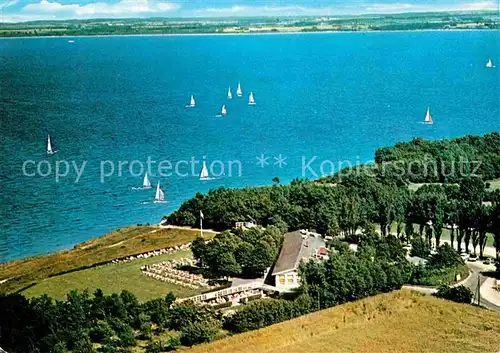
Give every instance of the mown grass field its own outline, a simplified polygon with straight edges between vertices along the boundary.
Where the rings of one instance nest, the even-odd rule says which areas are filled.
[[[407,290],[403,290],[368,298],[311,314],[255,331],[233,336],[189,349],[190,353],[287,353],[318,352],[341,353],[430,353],[445,352],[449,353],[496,352],[500,350],[500,314],[473,306],[451,302]]]
[[[163,297],[171,291],[178,297],[183,297],[190,296],[201,293],[202,289],[196,290],[152,279],[142,274],[140,270],[141,266],[156,263],[167,260],[190,257],[192,257],[192,253],[189,250],[175,253],[163,255],[146,259],[135,260],[131,262],[116,264],[109,264],[45,279],[39,282],[21,293],[29,297],[46,294],[55,299],[61,300],[65,299],[67,293],[73,290],[82,291],[86,289],[92,294],[98,288],[102,289],[105,294],[119,293],[123,290],[129,291],[135,294],[141,302],[160,297]]]
[[[0,292],[11,292],[19,290],[31,284],[36,283],[53,275],[66,271],[77,269],[83,266],[88,266],[122,257],[167,247],[177,246],[192,241],[199,235],[199,231],[187,229],[171,228],[160,228],[153,226],[139,226],[121,229],[77,245],[73,249],[42,256],[37,256],[11,262],[0,264],[0,280],[10,279],[0,285]],[[215,233],[204,231],[204,237],[208,238],[213,237]]]
[[[500,189],[500,177],[499,179],[495,179],[487,182],[490,184],[490,188],[493,189]]]

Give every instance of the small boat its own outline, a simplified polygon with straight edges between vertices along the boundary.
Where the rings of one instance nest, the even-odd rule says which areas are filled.
[[[203,161],[203,165],[199,176],[199,180],[211,180],[211,178],[209,176],[208,169],[205,161]]]
[[[186,104],[186,107],[194,107],[196,106],[194,97],[195,96],[191,95],[190,102],[187,106]]]
[[[143,188],[146,189],[151,188],[151,184],[148,178],[148,176],[147,171],[144,176],[143,183]]]
[[[485,64],[486,68],[493,68],[495,67],[492,62],[491,58],[489,58],[489,59],[486,65]]]
[[[55,153],[59,151],[56,150],[53,150],[52,148],[51,139],[50,135],[48,135],[47,144],[47,154],[49,154],[50,155]]]
[[[433,120],[431,115],[430,112],[430,108],[428,107],[424,121],[424,124],[433,124]]]
[[[158,182],[156,190],[155,201],[153,202],[158,203],[164,203],[166,202],[164,196],[164,192],[162,191],[160,187],[160,183]]]
[[[231,87],[230,89],[230,87],[228,88],[227,99],[232,99]]]
[[[74,43],[76,41],[72,40],[68,40],[68,43]]]
[[[237,90],[236,93],[238,97],[242,97],[242,92],[240,83],[238,82]]]
[[[221,111],[221,116],[226,116],[227,114],[226,106],[224,105],[223,104]]]
[[[249,103],[247,104],[252,105],[256,105],[254,98],[253,92],[251,92],[249,96]]]

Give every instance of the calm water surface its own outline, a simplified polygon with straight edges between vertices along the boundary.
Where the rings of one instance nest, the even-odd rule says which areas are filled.
[[[76,38],[74,44],[63,38],[0,39],[0,262],[31,255],[63,249],[121,226],[138,223],[157,222],[187,198],[221,185],[232,187],[269,184],[275,175],[285,183],[296,177],[316,177],[310,170],[302,175],[302,158],[307,162],[317,156],[311,167],[318,174],[321,160],[364,162],[372,159],[376,148],[418,136],[430,139],[448,138],[468,134],[480,134],[500,130],[500,68],[488,70],[483,67],[489,56],[498,65],[499,32],[463,32],[357,33],[333,34],[243,36],[131,37]],[[168,203],[156,204],[148,202],[154,198],[154,190],[130,190],[142,183],[142,176],[133,176],[123,163],[122,177],[118,175],[118,161],[168,160],[171,164],[193,157],[200,161],[204,155],[209,163],[217,159],[224,163],[226,175],[216,180],[200,182],[195,176],[150,177],[153,183],[161,181]],[[57,183],[53,173],[45,177],[23,175],[22,166],[28,160],[41,164],[43,174],[60,159],[86,166],[79,182],[74,169]],[[228,85],[235,91],[237,81],[241,81],[244,97],[226,101]],[[429,126],[417,123],[424,118],[426,107],[430,106],[436,124]],[[47,134],[52,135],[57,154],[48,157],[45,152]],[[111,162],[115,165],[115,174],[100,182],[102,160],[108,173]],[[257,106],[249,107],[247,103],[249,91],[254,91]],[[228,161],[241,161],[241,177],[234,163],[229,177]],[[228,110],[227,118],[215,117],[225,102]],[[185,109],[191,94],[196,98],[197,108]],[[269,158],[263,168],[255,163],[261,154]],[[273,162],[281,154],[287,164],[280,167]],[[179,173],[190,172],[188,167],[180,163]],[[31,173],[37,170],[31,163],[26,170]],[[133,172],[141,171],[136,161]]]

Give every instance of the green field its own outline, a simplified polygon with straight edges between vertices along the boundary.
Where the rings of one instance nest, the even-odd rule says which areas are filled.
[[[293,353],[312,352],[345,353],[433,353],[444,352],[448,353],[495,352],[500,351],[500,314],[470,305],[460,304],[405,290],[379,295],[317,312],[255,331],[236,335],[207,344],[193,347],[189,352],[194,353]]]
[[[9,279],[0,285],[0,292],[11,292],[24,289],[49,277],[68,271],[80,269],[119,258],[163,248],[178,246],[192,241],[200,234],[197,230],[173,228],[161,228],[154,226],[138,226],[121,229],[77,245],[73,249],[47,255],[37,256],[11,262],[0,264],[0,280]],[[204,231],[204,238],[212,238],[215,233],[208,231]],[[90,278],[92,272],[86,272]],[[67,277],[69,282],[71,277]]]
[[[500,189],[500,179],[495,179],[487,182],[490,184],[490,188],[493,189]]]
[[[26,296],[38,296],[42,294],[46,294],[56,299],[60,300],[65,299],[66,294],[72,290],[82,291],[88,289],[91,294],[98,288],[102,289],[105,294],[119,293],[123,290],[129,291],[135,294],[139,300],[144,301],[164,296],[172,291],[177,297],[183,297],[190,296],[201,293],[202,289],[194,290],[180,286],[152,279],[142,274],[140,270],[141,266],[156,263],[167,260],[192,257],[191,251],[182,251],[176,253],[163,255],[146,259],[141,259],[130,262],[115,264],[110,264],[45,279],[41,281],[36,285],[23,292]]]

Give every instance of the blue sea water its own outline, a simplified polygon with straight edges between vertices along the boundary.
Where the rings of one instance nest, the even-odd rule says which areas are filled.
[[[270,184],[274,176],[287,183],[296,177],[314,178],[320,171],[320,162],[350,160],[354,163],[372,160],[376,148],[417,137],[436,139],[500,131],[500,68],[487,70],[484,66],[489,56],[499,66],[500,32],[488,31],[444,32],[351,33],[244,36],[162,36],[75,38],[75,43],[69,43],[67,38],[0,39],[0,262],[63,249],[121,226],[139,223],[156,223],[194,194],[219,186],[236,187]],[[140,161],[145,165],[148,158],[155,161],[166,160],[164,166],[191,159],[223,162],[225,175],[210,181],[199,181],[197,176],[149,176],[154,186],[159,180],[169,203],[151,204],[155,190],[131,190],[142,183],[142,176],[133,176],[125,164],[119,177],[118,162]],[[54,174],[56,161],[86,164],[79,182],[74,169],[57,183]],[[53,172],[47,177],[22,175],[25,160],[40,164],[42,174],[51,166]],[[49,157],[45,152],[48,133],[59,152]],[[422,124],[427,106],[431,107],[435,125]],[[115,164],[114,175],[101,180],[101,162],[109,173],[110,164]],[[247,106],[249,91],[254,91],[257,106]],[[238,80],[242,83],[243,97],[237,99],[235,92]],[[228,116],[216,117],[223,103],[227,105]],[[191,94],[195,96],[197,107],[185,108]],[[178,173],[191,173],[189,166],[181,162]],[[226,100],[228,85],[232,88],[234,100]],[[263,168],[257,164],[260,155],[268,158]],[[28,174],[37,171],[33,163],[26,167]],[[331,172],[331,163],[325,162],[322,171]],[[286,164],[274,165],[280,154]],[[304,175],[302,166],[309,162],[311,167]],[[215,162],[212,171],[218,173],[220,166]],[[133,172],[139,172],[139,162],[135,162]],[[236,161],[241,162],[241,176],[238,171]]]

